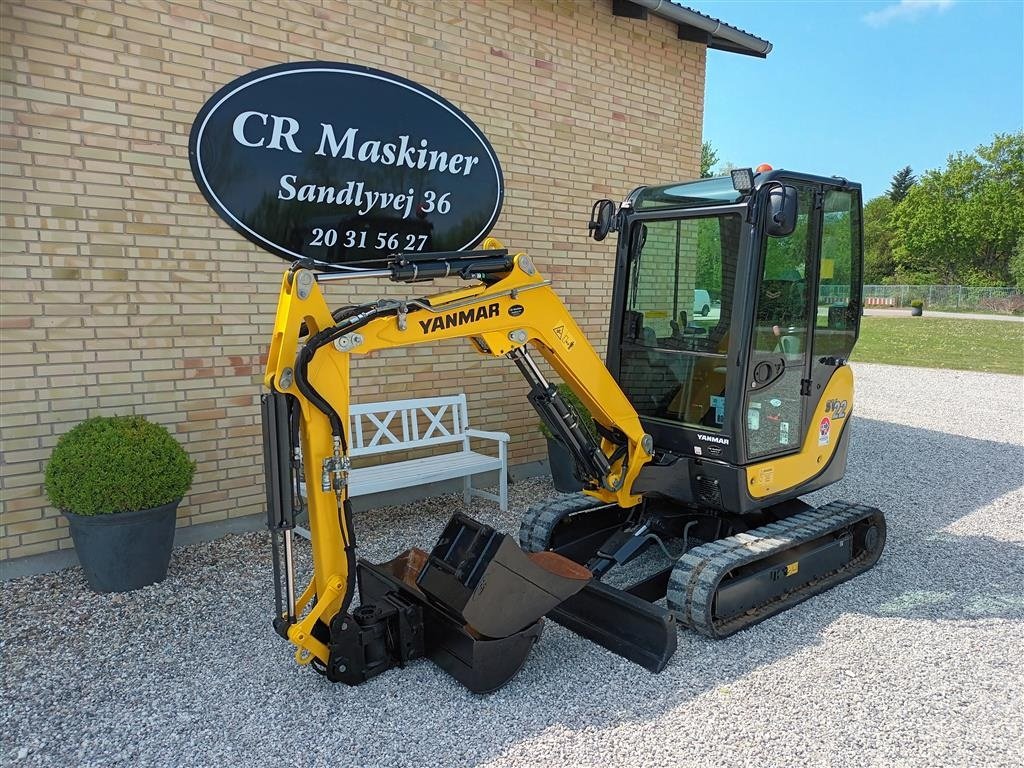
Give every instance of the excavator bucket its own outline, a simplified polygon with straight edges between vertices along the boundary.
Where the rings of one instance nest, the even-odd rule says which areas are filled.
[[[360,560],[357,567],[361,600],[366,604],[380,605],[397,595],[418,606],[422,623],[411,631],[419,634],[420,650],[410,658],[426,656],[474,693],[487,693],[499,688],[512,679],[525,662],[531,649],[542,633],[543,621],[539,620],[503,638],[485,638],[453,618],[439,606],[429,601],[416,584],[416,578],[427,559],[427,552],[414,548],[383,564],[373,564]],[[394,646],[400,646],[401,638],[392,633]]]
[[[544,615],[591,583],[591,574],[586,568],[552,552],[527,555],[506,535],[461,514],[454,515],[430,554],[414,548],[383,564],[371,564],[361,559],[356,567],[362,606],[354,612],[354,621],[336,619],[332,624],[331,660],[328,675],[353,685],[390,668],[425,655],[475,693],[487,693],[503,686],[518,672],[542,632]],[[373,627],[371,621],[383,622],[386,626]]]
[[[490,637],[507,636],[538,620],[561,603],[584,588],[591,578],[591,573],[583,566],[551,552],[538,553],[532,558],[522,551],[510,537],[461,514],[456,514],[446,527],[418,577],[417,584],[435,604],[454,612],[455,617],[481,634]]]

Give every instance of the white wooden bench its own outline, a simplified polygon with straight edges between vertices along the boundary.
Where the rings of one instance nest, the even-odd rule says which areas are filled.
[[[348,434],[349,456],[354,458],[440,446],[458,445],[459,450],[371,466],[350,469],[348,491],[350,498],[462,477],[464,503],[468,505],[474,495],[498,502],[502,512],[508,509],[507,445],[510,437],[506,432],[485,431],[469,428],[466,395],[461,393],[456,395],[351,405]],[[497,495],[472,487],[472,475],[498,470],[499,491]],[[470,443],[473,438],[497,442],[497,456],[472,451]],[[308,538],[307,529],[298,526],[295,531]]]
[[[408,487],[464,477],[464,502],[469,505],[471,497],[478,496],[498,502],[502,511],[507,510],[507,433],[477,430],[469,427],[466,394],[458,395],[351,405],[349,443],[351,458],[438,446],[459,444],[461,450],[349,470],[349,495],[355,497],[403,487]],[[499,494],[495,495],[472,487],[472,475],[495,470],[499,471]],[[497,442],[497,457],[476,452],[471,448],[471,437]]]

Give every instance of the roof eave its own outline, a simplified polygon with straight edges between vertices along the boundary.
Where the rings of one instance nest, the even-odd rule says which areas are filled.
[[[646,18],[648,12],[674,22],[678,25],[678,39],[702,43],[713,49],[761,58],[765,58],[772,49],[770,42],[713,18],[667,0],[613,0],[613,11],[615,15],[641,19]]]

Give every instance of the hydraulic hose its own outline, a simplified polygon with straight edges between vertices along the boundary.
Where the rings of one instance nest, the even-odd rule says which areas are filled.
[[[341,440],[343,452],[347,453],[347,443],[344,425],[339,415],[308,380],[308,366],[316,352],[339,337],[357,330],[376,317],[397,313],[397,309],[392,307],[383,308],[372,305],[363,305],[352,309],[344,316],[346,321],[321,331],[311,337],[302,348],[298,354],[295,367],[295,382],[301,393],[329,418],[334,436]]]

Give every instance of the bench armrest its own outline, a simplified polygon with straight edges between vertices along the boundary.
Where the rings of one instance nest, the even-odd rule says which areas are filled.
[[[507,442],[511,439],[508,434],[504,432],[477,430],[477,429],[468,428],[462,433],[468,437],[474,437],[494,440],[502,442]]]

